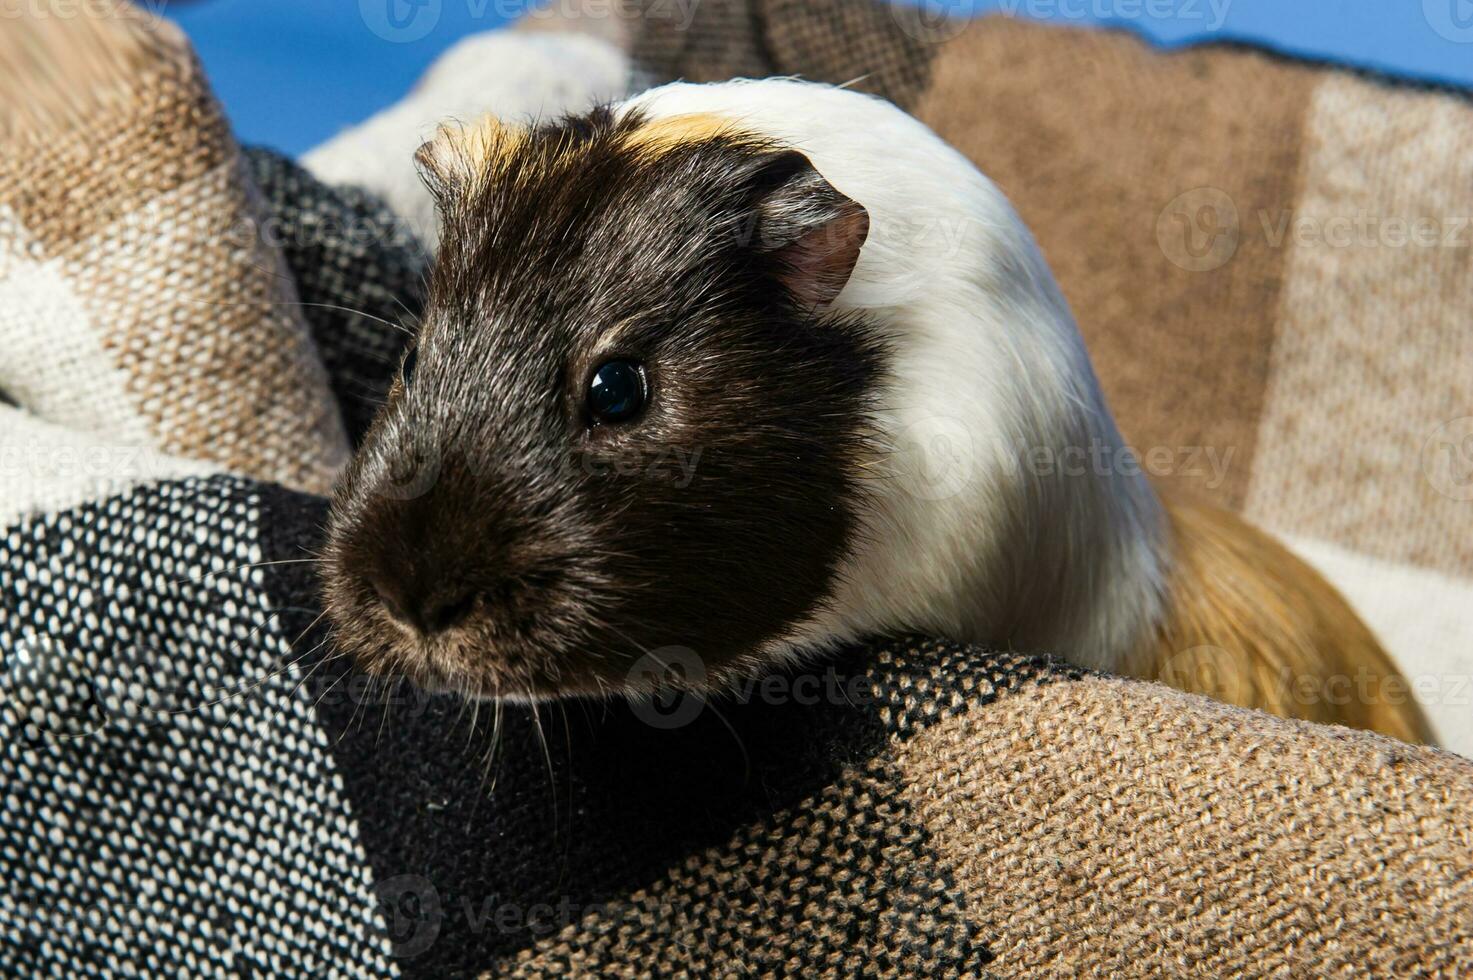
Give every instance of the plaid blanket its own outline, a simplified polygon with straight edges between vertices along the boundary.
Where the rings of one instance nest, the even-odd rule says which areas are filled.
[[[779,674],[726,698],[469,710],[465,704],[367,680],[335,656],[320,619],[312,560],[326,506],[319,493],[381,395],[417,306],[424,253],[369,194],[330,188],[279,157],[236,149],[185,46],[160,27],[71,21],[68,42],[116,69],[97,101],[22,119],[0,114],[0,328],[8,341],[0,413],[0,746],[0,970],[7,975],[409,976],[920,975],[1467,971],[1473,964],[1473,833],[1466,820],[1473,763],[1442,751],[1251,713],[1152,685],[1083,673],[1058,663],[919,639],[875,641],[811,673]]]

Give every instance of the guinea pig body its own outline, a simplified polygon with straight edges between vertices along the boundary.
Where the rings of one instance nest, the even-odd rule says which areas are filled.
[[[528,129],[486,122],[445,130],[419,154],[446,228],[417,351],[337,494],[327,553],[327,605],[342,642],[368,664],[481,697],[532,698],[641,690],[630,665],[671,647],[694,651],[709,686],[872,634],[911,630],[1015,649],[1057,652],[1084,666],[1158,677],[1183,643],[1222,633],[1228,674],[1317,657],[1310,670],[1339,669],[1335,615],[1264,617],[1214,571],[1237,577],[1265,564],[1313,610],[1340,601],[1312,572],[1229,515],[1197,521],[1164,504],[1139,468],[1068,464],[1079,457],[1120,461],[1124,449],[1067,306],[1031,237],[1001,193],[960,154],[890,103],[846,90],[786,80],[666,86],[589,117]],[[650,462],[678,452],[694,463],[682,485]],[[1344,654],[1395,674],[1373,641]],[[1237,700],[1296,713],[1256,687]],[[1260,546],[1249,560],[1229,546],[1237,529]],[[1404,738],[1420,733],[1414,705],[1399,722]]]
[[[1082,665],[1112,670],[1160,616],[1164,584],[1162,514],[1142,474],[1113,470],[1076,476],[1066,467],[1044,468],[1035,461],[1090,445],[1113,455],[1123,447],[1065,302],[1031,237],[1002,194],[973,165],[919,122],[884,101],[839,89],[784,79],[708,85],[673,84],[641,95],[625,108],[658,119],[704,115],[731,120],[802,152],[835,187],[864,206],[870,218],[870,234],[834,309],[857,313],[886,345],[886,386],[873,414],[881,453],[862,477],[871,487],[862,521],[822,609],[784,637],[796,651],[900,628],[1021,649],[1068,651]]]

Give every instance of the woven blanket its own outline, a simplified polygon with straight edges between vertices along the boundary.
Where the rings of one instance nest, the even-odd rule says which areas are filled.
[[[167,31],[102,25],[92,38],[122,66],[98,99],[0,125],[0,326],[7,340],[0,419],[0,869],[0,973],[9,976],[982,976],[986,975],[1468,972],[1473,966],[1472,762],[1446,752],[1244,711],[1154,685],[1083,673],[1059,663],[921,639],[877,640],[809,673],[778,674],[725,698],[475,709],[366,678],[335,656],[320,621],[313,562],[326,505],[319,493],[381,396],[417,307],[424,252],[370,194],[328,187],[278,156],[236,148],[187,48]]]

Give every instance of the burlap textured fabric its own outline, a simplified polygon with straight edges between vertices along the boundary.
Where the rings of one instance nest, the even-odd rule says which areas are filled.
[[[1473,964],[1473,943],[1465,928],[1473,911],[1473,828],[1457,816],[1473,786],[1473,764],[1459,757],[1360,733],[1273,718],[1151,685],[1085,674],[1040,661],[987,655],[941,643],[883,644],[867,653],[863,702],[874,706],[886,737],[875,755],[855,759],[825,786],[791,806],[755,822],[522,953],[513,976],[661,976],[1198,976],[1464,974]]]

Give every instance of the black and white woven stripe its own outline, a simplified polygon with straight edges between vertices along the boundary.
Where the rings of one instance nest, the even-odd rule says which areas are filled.
[[[355,444],[367,428],[387,392],[409,334],[421,311],[427,256],[411,231],[378,198],[358,188],[329,188],[292,161],[265,149],[245,149],[246,166],[261,190],[269,213],[267,233],[280,248],[293,274],[306,317],[340,403],[348,432]]]
[[[306,691],[288,670],[291,648],[263,584],[260,493],[251,483],[228,476],[159,483],[8,528],[0,545],[0,644],[7,652],[0,726],[6,772],[0,816],[0,849],[9,888],[0,909],[0,963],[8,976],[378,976],[393,972],[389,946],[377,919],[367,861],[355,834],[341,778]]]

